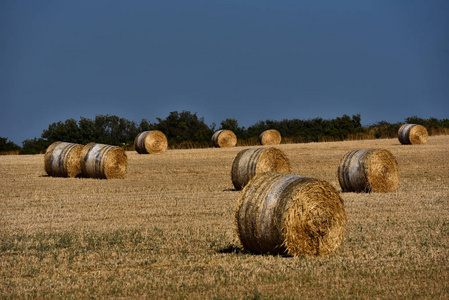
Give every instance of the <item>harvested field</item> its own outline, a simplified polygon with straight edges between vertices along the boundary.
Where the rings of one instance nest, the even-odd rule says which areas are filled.
[[[344,241],[333,255],[317,258],[291,257],[252,254],[241,250],[235,229],[234,208],[241,192],[234,189],[230,176],[231,165],[238,152],[249,147],[169,150],[163,155],[140,155],[134,151],[127,152],[128,168],[124,179],[59,178],[46,176],[43,155],[21,156],[0,156],[0,298],[203,298],[212,299],[235,298],[239,299],[292,298],[430,298],[449,299],[449,172],[449,136],[430,136],[426,144],[411,147],[400,144],[397,138],[391,139],[301,144],[283,144],[276,146],[287,154],[291,163],[292,173],[327,181],[340,191],[337,173],[340,158],[351,149],[385,148],[398,160],[401,175],[398,189],[391,193],[342,193],[347,219]]]

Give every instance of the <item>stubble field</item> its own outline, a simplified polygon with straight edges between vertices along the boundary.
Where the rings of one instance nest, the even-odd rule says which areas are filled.
[[[344,241],[335,254],[322,258],[289,257],[251,254],[242,250],[236,235],[233,211],[240,192],[233,189],[230,175],[231,165],[237,153],[246,148],[171,150],[159,155],[142,155],[128,151],[128,171],[125,179],[109,180],[56,178],[45,176],[43,155],[21,156],[0,156],[0,298],[149,298],[266,299],[333,298],[426,298],[449,299],[449,136],[431,136],[425,145],[406,146],[393,139],[301,144],[284,144],[276,146],[284,151],[291,161],[293,173],[328,181],[340,191],[337,176],[338,161],[347,152],[354,149],[381,148],[389,150],[397,159],[401,174],[400,186],[396,192],[377,194],[342,193],[348,220]]]

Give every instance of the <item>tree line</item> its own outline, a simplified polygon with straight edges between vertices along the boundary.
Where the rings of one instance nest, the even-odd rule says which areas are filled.
[[[222,121],[219,127],[214,123],[208,126],[202,117],[188,111],[177,112],[173,111],[164,119],[156,118],[156,122],[152,123],[146,119],[142,119],[139,124],[114,115],[98,115],[93,119],[81,117],[79,121],[72,119],[56,122],[49,125],[38,138],[24,140],[21,147],[10,141],[6,138],[0,137],[0,152],[14,151],[23,154],[43,153],[50,144],[56,141],[63,141],[81,144],[93,142],[121,146],[128,150],[133,149],[135,137],[141,132],[151,130],[160,130],[166,135],[170,148],[200,148],[209,147],[212,135],[217,129],[224,129],[232,130],[237,136],[239,145],[256,145],[260,134],[264,131],[270,129],[277,129],[281,134],[284,142],[288,143],[307,142],[334,141],[353,139],[396,138],[399,127],[405,123],[418,124],[425,126],[430,134],[435,133],[449,134],[449,119],[438,119],[434,118],[424,119],[415,116],[407,118],[403,123],[390,123],[383,121],[365,127],[361,125],[361,118],[360,114],[350,116],[346,115],[332,119],[317,118],[304,120],[298,119],[286,119],[279,121],[271,120],[259,121],[247,128],[239,126],[238,120],[230,118]]]

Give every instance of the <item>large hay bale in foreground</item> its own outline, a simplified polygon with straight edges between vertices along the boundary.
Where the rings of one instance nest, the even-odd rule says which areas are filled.
[[[89,143],[82,149],[81,156],[81,170],[84,177],[108,179],[117,178],[123,178],[126,173],[127,167],[127,156],[125,151],[121,147],[109,145],[93,143]]]
[[[404,124],[399,128],[398,133],[398,138],[401,144],[422,144],[426,143],[428,138],[428,134],[427,130],[424,126],[415,124]]]
[[[290,163],[287,157],[282,150],[272,147],[268,148],[256,148],[241,150],[236,156],[233,162],[231,173],[232,182],[236,190],[240,190],[257,174],[269,172],[290,173],[291,169]]]
[[[346,153],[340,162],[338,169],[338,178],[343,192],[392,192],[396,190],[399,184],[399,166],[394,156],[387,149],[363,149],[361,150],[354,150]]]
[[[259,143],[262,145],[276,145],[280,144],[282,139],[281,135],[278,130],[273,129],[269,129],[271,130],[267,130],[261,133],[259,137]]]
[[[262,253],[285,254],[296,256],[323,256],[333,253],[339,246],[343,239],[346,222],[346,217],[343,200],[335,188],[327,182],[305,177],[270,172],[256,175],[244,189],[240,197],[235,215],[237,226],[237,232],[244,249],[254,252]]]
[[[138,134],[134,141],[135,150],[140,154],[155,154],[164,153],[168,147],[168,143],[165,134],[160,131],[156,130],[150,131],[145,131]]]
[[[83,145],[72,143],[58,141],[51,144],[46,150],[44,157],[44,167],[46,172],[49,176],[60,177],[74,177],[78,176],[81,172],[80,156],[83,148]]]
[[[213,135],[211,140],[214,147],[222,147],[220,148],[227,147],[232,147],[236,146],[237,142],[237,138],[235,134],[230,130],[217,130]]]

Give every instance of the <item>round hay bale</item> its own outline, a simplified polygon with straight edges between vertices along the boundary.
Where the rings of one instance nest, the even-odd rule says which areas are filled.
[[[125,151],[121,147],[109,145],[93,143],[89,143],[82,149],[81,156],[81,172],[84,177],[109,179],[116,178],[123,178],[127,169],[127,156]]]
[[[282,150],[272,147],[268,148],[256,148],[241,150],[236,156],[233,162],[231,173],[232,182],[236,190],[240,190],[257,174],[269,172],[291,173],[291,168],[289,160]]]
[[[74,177],[78,176],[81,172],[80,157],[83,145],[72,143],[58,141],[51,144],[46,150],[44,157],[44,167],[46,172],[49,176],[60,177]]]
[[[273,129],[269,129],[271,130],[267,130],[261,133],[259,137],[259,141],[261,145],[276,145],[280,144],[282,139],[281,135],[278,130]]]
[[[338,178],[343,192],[392,192],[396,190],[399,184],[399,167],[395,158],[388,150],[382,149],[365,149],[361,150],[354,150],[346,153],[340,161],[338,169]]]
[[[422,144],[426,143],[428,138],[428,134],[427,130],[424,126],[415,124],[405,124],[400,127],[400,128],[398,132],[398,138],[401,144]]]
[[[341,244],[344,234],[346,223],[346,216],[343,200],[337,191],[330,183],[297,175],[288,175],[279,173],[269,172],[256,175],[244,189],[240,197],[235,215],[237,226],[237,232],[244,249],[254,252],[262,253],[283,254],[295,256],[323,256],[333,253]]]
[[[168,147],[168,143],[165,134],[160,131],[156,130],[150,131],[145,131],[138,134],[134,141],[135,150],[140,154],[155,154],[164,153]]]
[[[212,139],[212,143],[214,147],[218,147],[222,148],[227,147],[232,147],[236,146],[237,142],[237,138],[235,134],[230,130],[218,130],[213,134]]]

